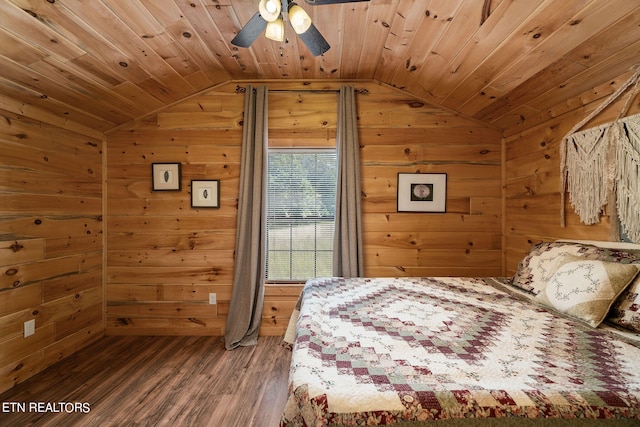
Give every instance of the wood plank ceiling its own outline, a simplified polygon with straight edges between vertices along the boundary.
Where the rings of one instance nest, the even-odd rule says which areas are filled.
[[[257,10],[257,0],[1,0],[0,5],[0,93],[2,100],[49,111],[103,132],[213,86],[233,80],[276,79],[371,79],[402,89],[422,99],[507,129],[530,117],[549,114],[551,107],[631,71],[632,65],[640,63],[640,0],[382,0],[332,5],[312,6],[300,1],[332,48],[321,57],[313,57],[287,24],[287,40],[281,44],[260,36],[249,49],[237,48],[229,42]]]

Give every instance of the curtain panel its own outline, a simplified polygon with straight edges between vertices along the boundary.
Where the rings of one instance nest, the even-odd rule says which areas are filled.
[[[333,249],[333,275],[347,278],[364,276],[362,245],[361,203],[359,146],[355,90],[353,86],[341,86],[339,97],[337,128],[337,145],[338,167],[335,229]]]
[[[229,350],[242,346],[248,346],[257,344],[264,299],[265,251],[263,214],[266,197],[265,181],[267,140],[268,136],[267,95],[267,86],[253,88],[250,84],[246,89],[244,112],[244,121],[239,192],[236,246],[234,268],[234,275],[232,293],[225,331],[225,347]]]

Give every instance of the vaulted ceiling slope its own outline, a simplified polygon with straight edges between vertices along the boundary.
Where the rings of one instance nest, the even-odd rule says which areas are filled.
[[[313,57],[288,25],[286,39],[281,44],[259,36],[249,49],[234,47],[230,42],[257,10],[257,0],[1,0],[0,5],[0,96],[46,110],[103,132],[215,85],[234,80],[275,79],[371,79],[397,87],[422,99],[507,129],[525,118],[546,113],[553,106],[628,73],[634,64],[640,63],[640,0],[375,0],[342,4],[313,6],[299,1],[332,47],[323,56]]]

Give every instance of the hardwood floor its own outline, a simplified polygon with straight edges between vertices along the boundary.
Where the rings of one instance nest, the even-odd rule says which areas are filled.
[[[258,346],[226,351],[221,337],[150,337],[113,336],[106,337],[0,395],[0,426],[201,426],[224,427],[247,426],[266,427],[277,426],[286,400],[290,352],[280,346],[281,337],[260,337]]]

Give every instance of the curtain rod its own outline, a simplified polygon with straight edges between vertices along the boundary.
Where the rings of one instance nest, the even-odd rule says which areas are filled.
[[[341,90],[329,89],[268,89],[268,92],[296,93],[300,92],[305,93],[339,93]],[[370,94],[369,93],[368,89],[362,88],[354,88],[355,93],[366,95]],[[246,87],[238,86],[236,88],[236,93],[246,93]]]
[[[267,91],[269,92],[280,93],[295,93],[299,92],[306,93],[339,93],[340,91],[341,90],[327,89],[299,89],[301,90],[295,89],[271,89]]]

